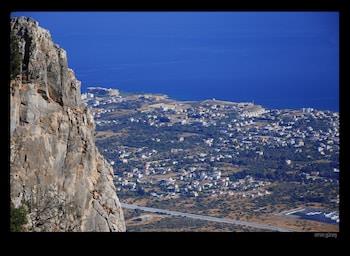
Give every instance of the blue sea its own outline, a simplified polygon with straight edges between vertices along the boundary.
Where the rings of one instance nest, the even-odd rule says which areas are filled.
[[[54,41],[67,51],[69,65],[75,72],[78,79],[82,81],[82,91],[91,86],[113,87],[128,92],[163,93],[180,100],[201,100],[211,98],[239,102],[253,102],[269,108],[294,108],[311,107],[322,110],[339,111],[339,18],[337,12],[89,12],[20,12],[11,16],[29,16],[39,21],[40,25],[50,31]]]

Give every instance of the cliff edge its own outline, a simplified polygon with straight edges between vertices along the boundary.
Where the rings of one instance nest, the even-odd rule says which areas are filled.
[[[74,72],[68,68],[66,52],[52,41],[50,33],[39,26],[38,22],[30,18],[20,17],[11,19],[11,57],[10,108],[10,132],[11,136],[10,147],[10,175],[11,201],[15,208],[24,204],[28,211],[28,223],[26,227],[27,231],[126,231],[123,214],[113,182],[113,169],[100,154],[95,146],[94,135],[95,126],[93,118],[86,106],[81,102],[80,83],[75,77]]]

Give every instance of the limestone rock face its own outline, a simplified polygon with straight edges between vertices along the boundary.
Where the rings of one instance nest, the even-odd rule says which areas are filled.
[[[16,41],[15,47],[18,47],[20,72],[10,83],[11,93],[10,125],[11,139],[10,172],[11,200],[16,208],[23,204],[27,207],[29,212],[28,217],[29,222],[27,229],[31,231],[126,231],[123,214],[113,182],[113,171],[111,167],[99,153],[94,143],[94,132],[95,128],[93,118],[86,106],[80,100],[80,82],[76,79],[73,71],[68,68],[66,52],[58,46],[54,44],[48,31],[40,27],[37,22],[29,18],[21,17],[11,19],[11,32]]]

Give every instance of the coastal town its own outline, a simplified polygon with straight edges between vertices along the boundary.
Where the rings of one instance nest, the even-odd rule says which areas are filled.
[[[137,197],[147,198],[151,205],[152,200],[170,200],[185,198],[217,198],[228,197],[232,200],[255,200],[272,198],[279,183],[298,183],[305,191],[305,195],[299,198],[301,203],[322,203],[323,207],[330,210],[337,209],[339,202],[338,188],[339,178],[339,113],[308,108],[296,109],[268,109],[250,102],[246,103],[237,103],[213,99],[201,101],[179,101],[171,99],[167,95],[142,93],[136,94],[121,93],[116,89],[107,89],[100,87],[91,87],[81,96],[90,108],[96,123],[97,138],[96,143],[100,151],[114,168],[115,177],[114,181],[120,198]],[[316,186],[321,192],[316,195],[306,188]]]

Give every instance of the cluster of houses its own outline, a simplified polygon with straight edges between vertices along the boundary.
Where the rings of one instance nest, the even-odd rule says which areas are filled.
[[[252,198],[268,195],[272,192],[267,189],[271,182],[254,179],[252,176],[247,176],[241,179],[236,179],[230,180],[229,176],[222,176],[221,172],[215,168],[211,171],[198,170],[196,167],[192,167],[187,170],[182,168],[176,171],[169,167],[154,168],[152,163],[147,162],[143,168],[134,168],[130,171],[126,171],[122,172],[116,171],[115,176],[115,184],[118,191],[137,191],[141,190],[147,192],[150,196],[160,198],[177,198],[182,196],[189,197],[197,197],[201,195],[211,196],[228,195],[243,198],[248,197]]]
[[[256,147],[267,146],[275,148],[291,146],[295,148],[295,153],[303,153],[303,148],[308,141],[318,145],[316,149],[321,156],[328,156],[339,149],[339,114],[325,111],[317,111],[311,108],[304,109],[301,111],[292,111],[274,110],[268,111],[261,107],[250,103],[235,103],[237,104],[223,105],[216,104],[212,105],[205,104],[194,107],[190,107],[186,108],[182,106],[177,108],[170,104],[163,105],[161,104],[156,108],[152,108],[151,112],[140,111],[139,117],[129,117],[125,122],[136,123],[142,123],[157,127],[171,126],[177,123],[184,125],[200,124],[205,127],[213,126],[222,132],[222,136],[217,138],[208,138],[203,142],[210,146],[217,146],[218,150],[232,144],[237,156],[241,150],[255,150]],[[117,124],[118,120],[103,119],[103,114],[113,113],[114,111],[118,111],[118,107],[110,107],[106,108],[100,107],[94,109],[93,114],[96,120],[96,125],[101,126]],[[329,129],[326,131],[314,129],[312,126],[307,126],[306,129],[300,129],[297,124],[301,121],[309,122],[310,118],[329,121]],[[99,104],[103,105],[121,102],[121,97],[107,97]],[[237,113],[237,117],[231,119],[227,118],[228,113]],[[285,122],[281,119],[281,116],[289,116],[291,121]],[[263,151],[257,151],[257,154],[263,154]],[[182,115],[180,119],[177,115]],[[172,118],[175,114],[176,118]],[[178,122],[171,122],[174,120]]]
[[[93,113],[96,125],[100,127],[123,124],[126,128],[130,124],[142,123],[159,128],[180,125],[184,126],[201,125],[204,129],[209,127],[219,131],[219,136],[208,136],[199,140],[202,149],[195,151],[190,150],[185,147],[181,148],[181,143],[186,144],[187,138],[181,135],[176,142],[172,140],[161,140],[156,133],[148,138],[151,142],[166,143],[170,145],[175,142],[177,147],[170,146],[167,152],[145,145],[136,149],[123,146],[105,149],[111,164],[116,166],[115,171],[115,182],[119,191],[147,191],[154,197],[168,197],[191,196],[196,197],[202,194],[215,196],[224,195],[247,197],[256,197],[268,195],[268,182],[255,179],[249,176],[238,180],[232,180],[227,176],[223,176],[218,167],[212,167],[217,163],[239,159],[241,153],[251,152],[257,157],[264,157],[264,149],[285,147],[292,148],[295,153],[304,154],[311,151],[316,152],[321,160],[329,158],[339,150],[339,113],[324,111],[318,111],[311,108],[307,108],[300,110],[267,110],[251,103],[222,103],[218,101],[204,102],[197,104],[183,103],[175,103],[164,96],[141,95],[133,98],[136,102],[146,100],[150,106],[136,109],[137,115],[123,116],[117,119],[104,119],[106,114],[120,111],[118,104],[125,102],[126,98],[116,94],[96,98],[91,92],[84,96]],[[319,129],[311,124],[307,125],[314,119],[321,120],[327,123],[328,129]],[[306,179],[317,179],[317,175],[307,174]],[[286,159],[286,164],[291,165],[294,161]]]

